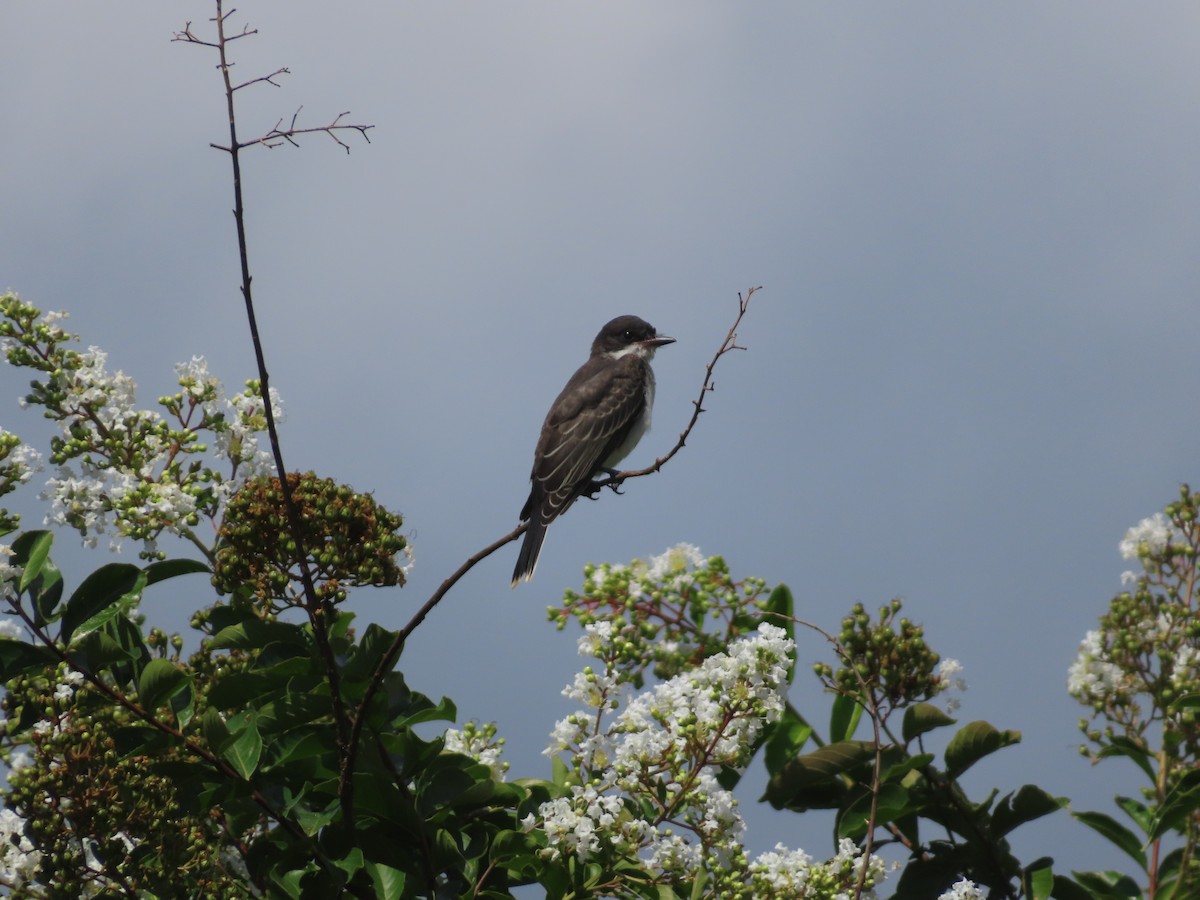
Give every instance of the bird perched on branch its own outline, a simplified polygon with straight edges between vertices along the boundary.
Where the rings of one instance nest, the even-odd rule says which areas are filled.
[[[528,525],[513,573],[512,584],[532,578],[548,526],[582,495],[595,493],[595,477],[601,473],[615,474],[615,468],[632,450],[649,427],[656,382],[649,364],[657,349],[675,340],[658,334],[651,325],[637,316],[627,315],[613,319],[602,328],[592,344],[590,357],[572,376],[549,410],[537,443],[531,477],[532,487],[519,519]]]

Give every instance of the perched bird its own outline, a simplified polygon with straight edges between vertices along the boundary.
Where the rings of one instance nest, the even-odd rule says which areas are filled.
[[[537,442],[531,476],[532,487],[519,519],[529,522],[512,577],[512,584],[532,578],[548,526],[580,496],[592,492],[593,478],[601,472],[615,473],[615,466],[629,454],[649,427],[656,383],[649,363],[658,347],[674,342],[674,338],[659,336],[651,325],[637,316],[627,315],[613,319],[602,328],[592,344],[590,357],[572,376],[549,410]]]

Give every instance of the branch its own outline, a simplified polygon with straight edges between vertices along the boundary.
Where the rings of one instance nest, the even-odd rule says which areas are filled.
[[[234,213],[241,278],[241,287],[259,378],[260,393],[274,462],[283,496],[288,532],[296,546],[304,601],[301,605],[309,620],[330,688],[331,710],[334,722],[339,760],[343,763],[344,775],[351,725],[341,687],[341,674],[329,641],[330,615],[316,593],[304,545],[302,523],[285,466],[270,395],[269,376],[253,303],[239,151],[244,147],[259,143],[261,139],[244,144],[238,141],[235,107],[235,92],[243,87],[264,81],[274,85],[273,77],[287,72],[284,68],[263,77],[234,85],[230,73],[232,65],[228,58],[228,45],[234,40],[257,33],[245,25],[240,33],[227,34],[226,23],[236,10],[224,11],[223,0],[216,0],[216,15],[212,20],[216,29],[216,43],[197,39],[188,24],[174,39],[213,48],[217,51],[224,89],[229,129],[229,145],[223,148],[230,154],[234,197]],[[342,821],[349,830],[354,828],[354,801],[352,780],[346,779],[341,800]],[[354,127],[339,125],[340,114],[329,127]],[[274,131],[284,138],[291,139],[277,127]],[[334,140],[344,145],[335,135]]]
[[[656,473],[684,447],[701,414],[705,411],[703,404],[705,398],[708,393],[715,391],[714,371],[720,359],[726,354],[734,350],[746,350],[744,346],[737,344],[737,329],[747,312],[751,297],[762,288],[759,286],[748,289],[745,293],[738,292],[739,311],[723,342],[706,367],[706,373],[698,398],[692,402],[694,409],[689,420],[674,446],[663,456],[657,458],[653,464],[643,469],[621,471],[607,478],[595,482],[592,487],[595,491],[605,487],[617,488],[626,480]]]
[[[350,115],[349,111],[338,114],[328,125],[308,128],[297,128],[296,123],[302,106],[292,116],[290,126],[281,129],[282,119],[278,120],[274,128],[259,138],[243,142],[238,145],[239,149],[259,145],[272,149],[286,142],[295,147],[299,146],[296,138],[302,135],[316,133],[325,133],[349,154],[351,147],[337,136],[336,132],[350,130],[358,132],[366,142],[370,144],[370,138],[367,132],[375,126],[340,122],[345,117]],[[282,69],[272,75],[254,81],[267,81],[280,72],[287,73],[287,69]],[[224,150],[228,152],[229,148],[212,144],[215,148]],[[251,81],[238,86],[240,88],[255,82]]]
[[[507,534],[471,556],[453,573],[445,580],[405,626],[398,632],[373,671],[362,699],[353,711],[353,723],[345,765],[342,770],[339,785],[339,794],[345,788],[345,784],[351,776],[357,754],[366,717],[366,710],[388,674],[394,667],[410,634],[415,630],[452,587],[478,563],[502,547],[524,534],[528,527],[528,523],[522,523]]]

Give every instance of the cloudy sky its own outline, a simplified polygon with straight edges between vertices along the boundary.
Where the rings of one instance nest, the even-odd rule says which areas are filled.
[[[1080,640],[1121,585],[1117,544],[1127,528],[1172,500],[1180,482],[1196,479],[1200,236],[1200,9],[1194,3],[681,3],[330,4],[244,4],[237,17],[262,33],[235,46],[242,80],[288,66],[292,76],[239,95],[242,136],[260,134],[302,106],[299,125],[321,125],[343,110],[375,129],[348,155],[322,136],[244,160],[254,286],[271,375],[287,406],[286,462],[349,482],[404,514],[418,559],[408,588],[353,598],[361,619],[398,627],[462,559],[515,526],[544,410],[609,317],[635,312],[679,341],[659,354],[655,428],[628,462],[643,465],[672,444],[745,288],[763,285],[739,334],[748,351],[723,359],[707,412],[686,448],[662,473],[575,509],[552,528],[533,584],[509,590],[515,546],[480,564],[417,632],[402,661],[415,688],[456,700],[462,718],[498,719],[515,776],[543,775],[546,733],[569,708],[557,692],[577,668],[573,639],[543,621],[587,560],[629,561],[685,540],[726,556],[735,571],[791,585],[803,616],[832,628],[855,600],[874,607],[899,595],[938,651],[963,662],[970,687],[959,715],[1023,731],[1024,741],[971,773],[975,796],[1033,781],[1088,810],[1137,789],[1132,767],[1115,760],[1094,771],[1077,755],[1079,706],[1065,694],[1066,672]],[[40,307],[70,310],[72,327],[138,381],[144,403],[171,390],[172,363],[202,353],[230,386],[254,374],[238,286],[227,155],[208,147],[227,138],[220,84],[211,52],[169,41],[189,18],[202,30],[213,8],[198,0],[172,4],[6,4],[1,13],[4,141],[0,142],[0,284]],[[1110,849],[1061,815],[1017,833],[1020,855],[1055,854],[1062,869],[1113,865]],[[783,843],[828,854],[830,819],[756,812],[753,788],[743,798],[756,849]],[[45,425],[15,405],[26,375],[0,371],[0,424],[36,439]],[[828,706],[806,664],[827,654],[816,638],[802,638],[796,706],[821,721]],[[77,577],[104,560],[62,539]],[[184,628],[187,602],[148,611],[159,624]]]

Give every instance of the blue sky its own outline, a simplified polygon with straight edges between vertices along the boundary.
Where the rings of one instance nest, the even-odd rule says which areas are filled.
[[[706,413],[687,448],[660,474],[573,510],[552,528],[533,584],[509,590],[515,546],[480,564],[417,632],[403,661],[414,687],[455,698],[463,717],[498,719],[515,775],[543,775],[546,733],[568,709],[558,692],[577,668],[573,636],[556,634],[543,616],[589,560],[628,561],[685,540],[726,556],[735,571],[791,585],[803,616],[832,628],[857,599],[872,608],[900,595],[939,653],[962,661],[970,687],[959,715],[1023,731],[1024,741],[971,773],[974,794],[1033,781],[1083,807],[1112,811],[1111,795],[1137,789],[1131,765],[1091,769],[1077,754],[1079,708],[1063,688],[1078,643],[1120,587],[1117,541],[1197,474],[1196,369],[1200,115],[1199,8],[1190,3],[594,4],[322,4],[301,0],[238,9],[261,36],[236,44],[237,74],[246,79],[288,66],[282,85],[240,92],[242,136],[261,133],[302,106],[300,125],[321,125],[343,110],[376,128],[347,155],[326,139],[248,156],[244,168],[254,284],[270,372],[289,410],[284,435],[287,464],[343,479],[405,514],[417,558],[408,588],[351,599],[362,619],[397,628],[459,562],[515,525],[541,417],[604,321],[637,313],[679,341],[658,354],[655,428],[627,462],[645,465],[673,443],[743,289],[763,285],[739,334],[747,350],[722,361]],[[254,374],[239,292],[227,161],[220,82],[209,52],[168,40],[189,19],[203,28],[208,3],[109,6],[9,4],[2,11],[5,139],[0,146],[0,284],[41,307],[70,310],[70,325],[140,383],[144,403],[171,389],[172,363],[202,353],[231,387]],[[1114,864],[1109,849],[1060,815],[1022,831],[1017,851],[1027,859],[1048,851],[1067,869]],[[757,812],[752,789],[742,798],[755,848],[784,843],[827,854],[830,820]],[[15,405],[26,376],[0,369],[0,424],[35,439],[45,425]],[[794,704],[821,719],[828,700],[804,673],[826,650],[804,637]],[[190,599],[149,613],[184,628]],[[78,571],[100,562],[61,539]]]

